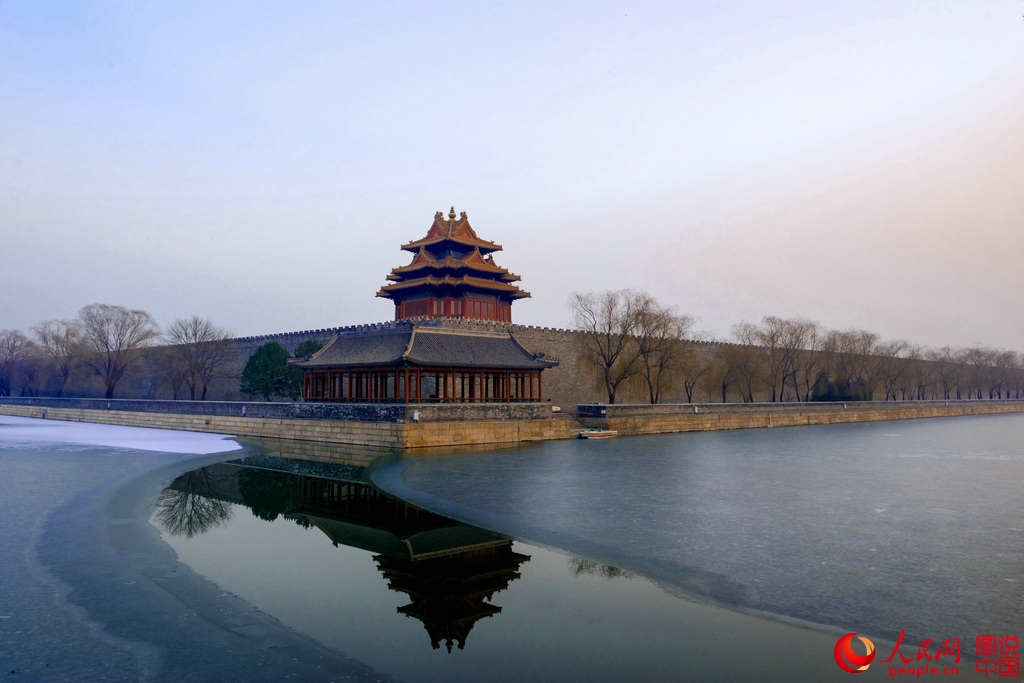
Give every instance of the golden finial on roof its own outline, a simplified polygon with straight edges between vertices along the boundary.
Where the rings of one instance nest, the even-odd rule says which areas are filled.
[[[456,217],[456,215],[453,204],[450,211],[449,216],[449,218],[453,221]]]

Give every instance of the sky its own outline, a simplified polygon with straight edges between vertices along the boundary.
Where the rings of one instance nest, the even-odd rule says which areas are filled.
[[[692,317],[714,337],[727,338],[733,325],[768,315],[806,317],[833,329],[857,328],[931,347],[983,345],[1024,351],[1024,0],[859,0],[855,2],[341,2],[123,2],[0,0],[0,329],[28,329],[39,321],[73,317],[82,306],[99,302],[147,310],[163,325],[195,313],[242,336],[384,321],[393,318],[393,303],[374,296],[390,270],[412,260],[398,246],[426,235],[436,211],[465,211],[478,235],[504,246],[495,261],[520,276],[532,298],[515,303],[515,323],[568,328],[570,293],[639,288]]]

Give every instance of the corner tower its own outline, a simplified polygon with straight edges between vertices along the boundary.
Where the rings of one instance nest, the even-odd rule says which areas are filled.
[[[395,320],[426,317],[463,318],[511,322],[511,305],[515,300],[531,296],[514,284],[522,278],[493,263],[492,253],[503,250],[500,245],[480,239],[470,225],[464,211],[457,218],[453,206],[446,220],[439,210],[425,238],[402,245],[401,249],[415,254],[410,265],[394,268],[386,278],[391,283],[381,287],[376,296],[393,300],[395,304]]]

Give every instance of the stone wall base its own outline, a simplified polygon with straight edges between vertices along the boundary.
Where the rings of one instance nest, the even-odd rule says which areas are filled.
[[[523,420],[441,422],[423,423],[353,422],[334,420],[210,416],[125,411],[0,404],[0,414],[25,417],[227,434],[237,436],[366,446],[384,449],[399,449],[496,444],[513,444],[532,441],[568,438],[572,436],[569,421],[555,418]]]
[[[606,417],[581,417],[580,421],[586,428],[599,428],[616,431],[621,435],[632,435],[809,425],[861,422],[1024,412],[1024,401],[979,401],[944,404],[940,402],[920,404],[915,402],[879,404],[874,407],[852,404],[845,408],[840,404],[822,409],[821,404],[802,410],[792,405],[777,406],[767,404],[738,406],[733,410],[720,406],[714,406],[714,412],[688,406],[674,414],[642,414],[642,407],[622,406],[624,415],[616,416],[618,406],[608,406]]]
[[[429,422],[377,422],[165,413],[57,407],[0,403],[0,414],[24,417],[216,433],[253,438],[366,447],[385,450],[515,444],[574,437],[579,427],[615,430],[621,435],[633,435],[843,423],[1024,412],[1024,401],[972,401],[945,404],[941,402],[826,405],[763,404],[690,406],[589,406],[607,411],[604,417],[582,417],[575,421],[565,415],[539,419],[469,420]]]

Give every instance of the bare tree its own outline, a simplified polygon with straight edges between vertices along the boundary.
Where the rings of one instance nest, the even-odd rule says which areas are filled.
[[[822,398],[822,380],[827,380],[828,389],[825,393],[829,400],[862,400],[868,397],[864,377],[864,359],[863,352],[874,344],[874,339],[864,339],[865,331],[852,330],[829,330],[825,335],[822,345],[824,363],[814,390],[816,400]]]
[[[989,366],[993,365],[995,353],[992,349],[981,347],[970,347],[961,351],[960,360],[962,365],[961,384],[966,390],[968,400],[975,398],[980,399],[984,397],[984,387],[989,384]]]
[[[660,403],[663,387],[670,375],[679,368],[685,352],[684,341],[696,320],[691,316],[678,314],[671,308],[661,307],[652,298],[639,308],[636,330],[638,361],[641,367],[640,371],[648,389],[650,404]]]
[[[774,402],[787,400],[786,388],[787,384],[793,387],[796,400],[800,400],[800,386],[798,378],[801,363],[806,364],[804,353],[806,345],[816,341],[816,324],[802,318],[783,319],[776,316],[764,316],[760,324],[742,323],[733,327],[733,334],[739,343],[755,348],[760,361],[757,367],[761,381],[769,391],[769,401]]]
[[[961,369],[960,359],[961,351],[947,346],[929,353],[928,358],[937,368],[936,372],[942,388],[942,399],[947,400],[952,399],[954,392],[959,400],[959,388]]]
[[[168,487],[161,492],[155,507],[155,517],[162,527],[172,535],[190,538],[204,533],[216,526],[227,523],[231,519],[233,512],[232,506],[216,496],[216,476],[206,467],[182,474]]]
[[[104,304],[92,304],[80,309],[77,321],[81,331],[83,347],[83,363],[92,369],[103,381],[106,389],[105,398],[113,398],[115,388],[130,366],[138,360],[141,349],[152,344],[159,335],[158,326],[150,314],[141,310],[133,310],[120,306]]]
[[[721,396],[723,404],[729,402],[729,391],[739,390],[741,400],[746,400],[746,395],[740,383],[742,378],[736,368],[740,364],[742,355],[746,352],[746,348],[737,345],[720,343],[707,372],[701,382],[708,392],[708,402],[714,401],[717,396]]]
[[[44,359],[40,356],[38,347],[33,344],[31,350],[23,359],[20,364],[20,370],[18,378],[19,395],[24,397],[27,396],[38,396],[43,375],[45,363]]]
[[[695,340],[683,343],[677,374],[682,382],[688,403],[692,403],[696,388],[705,382],[706,377],[716,361],[718,356],[718,347]]]
[[[793,388],[796,401],[809,401],[812,387],[822,364],[822,356],[820,352],[823,335],[819,323],[799,317],[788,319],[783,344],[789,351],[790,357],[788,366],[784,371],[783,391],[787,380]]]
[[[581,354],[584,360],[594,366],[600,373],[610,404],[614,404],[617,390],[623,382],[636,374],[640,368],[640,356],[636,336],[640,315],[649,305],[652,299],[648,294],[629,290],[603,292],[599,294],[572,292],[569,303],[576,329],[581,332]]]
[[[33,326],[32,330],[42,350],[51,358],[59,374],[60,381],[56,397],[61,397],[66,389],[72,373],[80,363],[81,339],[80,329],[76,321],[70,320],[48,320]]]
[[[185,362],[178,353],[176,353],[168,347],[164,347],[155,350],[152,359],[152,367],[159,382],[166,385],[171,390],[172,400],[179,400],[179,395],[186,383],[186,377],[188,370]]]
[[[885,391],[885,400],[896,400],[896,385],[907,377],[914,362],[913,349],[908,342],[901,340],[894,340],[879,345],[875,351],[874,364],[877,369],[877,379]]]
[[[598,563],[594,561],[579,557],[570,557],[567,561],[568,569],[574,576],[589,575],[601,575],[608,579],[622,578],[633,579],[635,575],[611,565],[606,565]]]
[[[1009,398],[1014,375],[1014,371],[1018,357],[1015,353],[1004,350],[995,350],[991,369],[992,373],[989,385],[989,398],[1003,398],[1004,393]]]
[[[29,357],[34,351],[32,341],[19,330],[1,330],[0,335],[0,396],[11,396],[14,377],[16,372],[21,370]]]
[[[1014,363],[1012,372],[1013,376],[1013,385],[1015,393],[1014,398],[1021,399],[1024,395],[1024,354],[1017,354],[1017,357]]]
[[[175,320],[165,332],[164,337],[172,352],[180,358],[184,372],[184,380],[189,389],[191,399],[205,400],[210,385],[214,380],[224,376],[231,360],[231,334],[224,328],[217,326],[210,320],[193,315],[191,317]]]
[[[863,394],[859,397],[865,400],[873,400],[875,390],[885,369],[878,361],[882,348],[879,336],[875,333],[864,330],[849,330],[848,339],[850,344],[848,348],[850,365],[853,369],[853,377],[863,389]]]
[[[776,316],[765,316],[760,325],[752,325],[744,323],[737,327],[742,328],[744,339],[740,341],[756,345],[761,359],[760,368],[763,382],[770,391],[770,402],[776,402],[780,400],[785,381],[786,371],[792,357],[785,345],[786,321]]]
[[[762,349],[758,347],[758,331],[756,326],[750,323],[744,322],[733,327],[733,335],[738,343],[727,348],[724,356],[736,381],[743,402],[754,402],[754,390],[763,380],[764,373],[765,359]]]
[[[927,398],[928,388],[933,386],[935,377],[939,368],[938,363],[929,360],[931,353],[918,346],[909,346],[905,352],[906,364],[905,370],[900,376],[891,392],[895,400],[895,391],[899,391],[901,400],[923,400]]]

